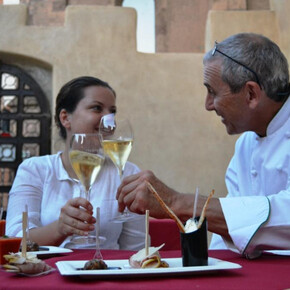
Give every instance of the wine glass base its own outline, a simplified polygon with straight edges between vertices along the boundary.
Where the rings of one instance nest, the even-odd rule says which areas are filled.
[[[71,240],[71,241],[66,244],[65,247],[65,248],[74,249],[95,249],[96,247],[96,237],[94,236],[74,236]],[[106,238],[102,236],[99,237],[100,242],[106,240]]]

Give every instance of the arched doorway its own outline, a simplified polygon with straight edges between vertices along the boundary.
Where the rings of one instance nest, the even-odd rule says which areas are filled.
[[[51,116],[48,102],[42,90],[33,78],[24,71],[16,66],[4,64],[0,62],[0,110],[1,114],[0,121],[0,208],[4,208],[4,217],[5,217],[8,199],[8,194],[13,182],[18,166],[23,160],[33,156],[45,155],[50,153],[50,136]]]

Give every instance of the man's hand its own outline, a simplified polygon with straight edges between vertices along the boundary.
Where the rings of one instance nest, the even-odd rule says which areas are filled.
[[[123,179],[121,184],[118,189],[116,198],[117,198],[119,205],[119,211],[121,212],[125,209],[126,205],[130,211],[140,214],[144,214],[147,208],[150,210],[150,216],[157,218],[169,218],[168,214],[164,211],[154,196],[150,191],[147,186],[146,181],[151,183],[165,203],[170,207],[172,206],[177,193],[162,182],[150,171],[146,170],[147,171],[142,171],[137,174],[129,176]]]

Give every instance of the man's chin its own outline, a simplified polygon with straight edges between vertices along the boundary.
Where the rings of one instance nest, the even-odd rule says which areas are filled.
[[[238,132],[232,128],[228,129],[227,127],[227,131],[228,135],[238,135],[242,133],[244,132]]]
[[[226,130],[229,136],[230,135],[235,135],[240,133],[237,133],[235,129],[229,126],[225,125],[226,126]]]

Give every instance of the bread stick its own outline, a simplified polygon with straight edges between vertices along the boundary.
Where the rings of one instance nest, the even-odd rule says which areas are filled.
[[[214,193],[214,190],[212,190],[212,191],[208,197],[205,203],[201,213],[197,227],[198,228],[200,228],[202,224],[205,217],[205,213],[208,205],[209,200],[210,200]]]
[[[179,228],[180,232],[185,233],[185,229],[183,224],[180,220],[175,214],[165,203],[154,188],[147,180],[146,183],[149,189],[153,194],[154,196],[157,200],[161,206],[167,213],[177,224],[178,228]]]

